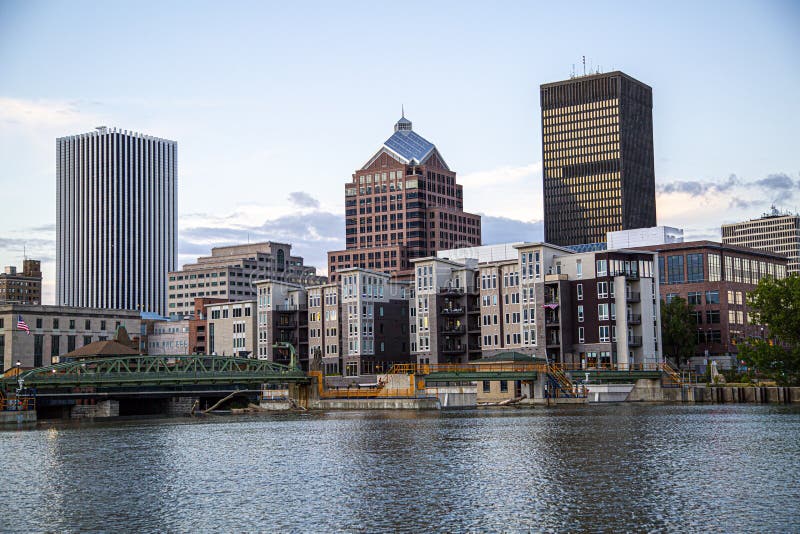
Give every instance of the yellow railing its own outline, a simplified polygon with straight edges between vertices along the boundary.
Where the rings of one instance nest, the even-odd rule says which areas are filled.
[[[388,372],[388,374],[410,374],[425,375],[438,372],[458,373],[491,372],[547,372],[547,367],[545,363],[508,363],[486,364],[419,364],[411,363],[409,364],[395,364]]]

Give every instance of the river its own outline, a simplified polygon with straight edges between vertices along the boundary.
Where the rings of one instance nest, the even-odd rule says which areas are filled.
[[[2,531],[171,531],[175,532],[240,531],[554,531],[797,531],[800,527],[800,407],[759,405],[635,405],[625,404],[427,412],[399,411],[343,412],[167,419],[145,419],[90,423],[40,423],[35,429],[0,431]]]

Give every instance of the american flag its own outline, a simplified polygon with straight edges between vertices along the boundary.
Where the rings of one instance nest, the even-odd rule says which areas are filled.
[[[26,331],[27,335],[31,335],[30,333],[30,329],[23,319],[21,315],[18,315],[18,320],[17,325],[17,329]]]

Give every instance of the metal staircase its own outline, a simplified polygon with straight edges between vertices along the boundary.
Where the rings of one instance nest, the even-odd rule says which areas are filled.
[[[570,398],[582,398],[586,397],[586,392],[576,386],[557,364],[547,363],[547,376],[549,382],[556,394],[555,397]]]

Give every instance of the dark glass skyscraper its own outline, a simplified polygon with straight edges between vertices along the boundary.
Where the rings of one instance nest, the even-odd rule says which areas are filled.
[[[589,75],[542,85],[540,91],[542,114],[544,207],[545,241],[563,246],[606,241],[606,232],[656,226],[656,220],[652,112],[652,88],[621,72]]]

